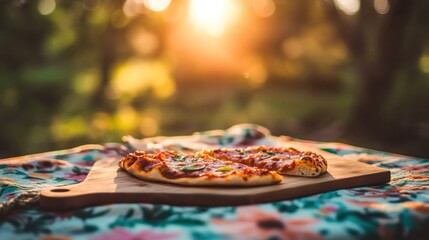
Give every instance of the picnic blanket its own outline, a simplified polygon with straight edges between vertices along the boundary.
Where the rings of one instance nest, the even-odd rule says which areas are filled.
[[[181,137],[160,137],[138,140],[128,137],[126,143],[114,143],[79,146],[75,148],[0,160],[0,239],[146,239],[426,239],[429,235],[429,160],[361,148],[341,143],[315,142],[296,139],[286,136],[272,136],[268,130],[258,125],[245,124],[235,126],[229,129],[203,132]],[[83,181],[95,162],[106,157],[121,157],[136,147],[149,148],[190,149],[211,146],[231,147],[253,145],[272,145],[290,140],[301,141],[309,146],[342,156],[351,161],[358,161],[391,170],[392,179],[389,184],[338,190],[296,199],[261,204],[227,207],[187,207],[142,203],[102,205],[62,212],[45,211],[38,208],[38,193],[46,187],[70,185]]]

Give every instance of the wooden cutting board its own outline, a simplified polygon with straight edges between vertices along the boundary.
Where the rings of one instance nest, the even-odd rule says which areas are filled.
[[[78,184],[61,187],[56,187],[43,190],[40,196],[40,205],[42,209],[53,210],[67,210],[90,206],[114,203],[150,203],[195,206],[223,206],[240,205],[260,203],[291,199],[320,193],[340,189],[381,184],[390,182],[390,171],[352,160],[346,159],[336,155],[315,149],[310,149],[299,143],[288,143],[287,145],[302,150],[311,150],[324,156],[328,162],[328,172],[316,178],[296,177],[285,176],[283,182],[276,185],[253,187],[192,187],[143,181],[132,176],[118,168],[118,158],[110,158],[97,161],[84,181]]]

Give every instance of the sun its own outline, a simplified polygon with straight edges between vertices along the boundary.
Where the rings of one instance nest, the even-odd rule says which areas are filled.
[[[189,21],[195,28],[213,36],[219,36],[223,34],[228,25],[235,21],[238,17],[239,11],[238,1],[234,0],[213,0],[209,1],[205,0],[191,0],[189,6]]]

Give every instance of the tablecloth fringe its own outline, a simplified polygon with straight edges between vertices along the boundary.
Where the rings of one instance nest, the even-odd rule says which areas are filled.
[[[39,204],[40,190],[31,190],[22,193],[15,197],[9,200],[2,203],[0,203],[0,216],[3,216],[8,213],[13,209],[23,209],[36,208]]]

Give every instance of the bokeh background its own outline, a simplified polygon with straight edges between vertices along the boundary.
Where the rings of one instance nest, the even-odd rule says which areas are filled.
[[[131,135],[140,138],[162,135],[186,135],[198,131],[227,128],[237,123],[255,123],[267,127],[275,135],[286,135],[303,139],[323,141],[339,141],[363,147],[420,157],[429,158],[429,1],[372,0],[106,0],[0,0],[0,158],[73,147],[88,143],[121,142],[122,135]]]

